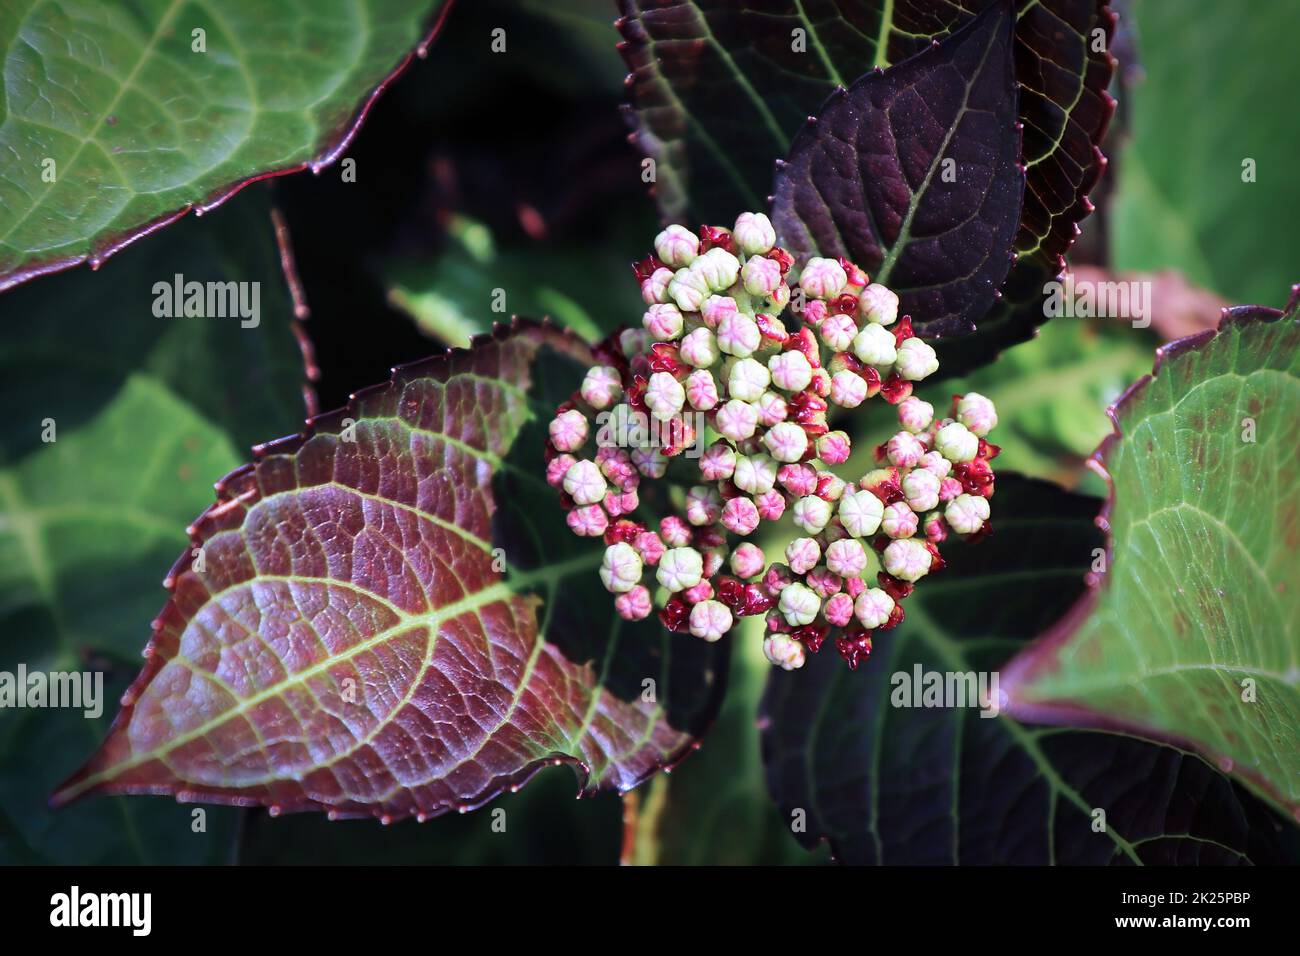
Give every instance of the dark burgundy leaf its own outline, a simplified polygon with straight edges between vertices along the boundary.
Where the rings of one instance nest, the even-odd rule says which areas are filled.
[[[995,533],[974,547],[953,541],[944,572],[915,590],[902,625],[876,639],[872,656],[853,674],[825,653],[811,658],[801,671],[773,673],[760,712],[768,786],[788,821],[796,810],[806,811],[806,832],[796,834],[808,847],[827,840],[838,858],[849,863],[896,864],[1105,863],[1224,864],[1282,862],[1300,860],[1300,833],[1262,802],[1197,756],[1126,734],[1028,726],[1005,715],[983,718],[975,707],[895,707],[893,698],[917,672],[991,673],[1065,610],[1084,589],[1083,578],[1104,538],[1094,522],[1102,502],[1035,480],[1000,474],[995,501]]]
[[[776,175],[774,221],[787,247],[798,256],[847,256],[901,295],[901,311],[912,316],[918,333],[932,337],[969,333],[993,301],[1010,267],[1024,185],[1012,47],[1014,12],[1009,0],[991,7],[952,36],[887,71],[868,74],[830,99],[818,117],[800,132]]]

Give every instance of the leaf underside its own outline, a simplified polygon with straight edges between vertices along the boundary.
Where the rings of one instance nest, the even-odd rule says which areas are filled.
[[[630,788],[682,757],[717,712],[726,666],[726,648],[669,634],[655,623],[627,626],[595,598],[600,546],[572,538],[541,475],[543,410],[571,392],[592,356],[575,336],[522,320],[460,350],[395,370],[391,382],[359,394],[347,409],[316,419],[305,434],[262,447],[256,462],[222,479],[216,503],[191,526],[204,566],[183,554],[168,580],[173,595],[158,617],[146,660],[104,745],[54,797],[60,803],[86,793],[167,793],[179,799],[266,805],[274,812],[312,809],[391,820],[473,808],[527,779],[549,761],[574,763],[584,791]]]
[[[968,334],[991,304],[1011,265],[1011,244],[1017,229],[1024,183],[1016,116],[1017,92],[1012,55],[1014,25],[1010,3],[992,6],[956,34],[884,72],[871,72],[831,99],[822,111],[800,131],[776,175],[773,221],[786,246],[801,260],[815,254],[850,258],[900,295],[900,312],[911,315],[918,333],[932,337]]]
[[[125,5],[83,0],[17,0],[0,10],[0,49],[4,76],[0,115],[0,289],[89,259],[93,267],[124,245],[194,209],[208,210],[254,179],[332,163],[346,147],[375,94],[433,39],[430,25],[450,0],[277,0],[225,0],[217,6],[193,0],[149,0]]]
[[[1036,644],[1010,665],[1007,684],[1013,707],[1028,718],[1131,728],[1195,748],[1300,818],[1300,577],[1296,573],[1300,539],[1300,449],[1293,430],[1300,414],[1300,299],[1295,291],[1286,313],[1250,306],[1228,311],[1219,327],[1160,348],[1153,374],[1137,381],[1110,411],[1116,431],[1102,443],[1092,462],[1111,485],[1112,498],[1103,520],[1112,534],[1109,572],[1095,577],[1093,589]]]
[[[949,567],[917,589],[897,630],[878,634],[872,658],[852,674],[824,650],[798,672],[773,672],[760,716],[769,788],[788,819],[797,808],[807,813],[806,846],[825,839],[842,862],[876,864],[1255,863],[1297,859],[1294,834],[1268,807],[1194,755],[1125,734],[1027,725],[1006,715],[983,718],[974,707],[895,707],[893,695],[916,670],[946,674],[990,672],[1063,610],[1083,587],[1082,578],[1102,537],[1093,522],[1101,501],[1061,490],[1045,482],[1000,475],[994,500],[994,535],[973,547],[950,541]],[[1105,811],[1105,830],[1094,829],[1097,809]]]

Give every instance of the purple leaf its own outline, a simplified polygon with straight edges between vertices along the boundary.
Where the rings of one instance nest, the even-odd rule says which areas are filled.
[[[902,311],[912,316],[917,331],[931,337],[969,333],[993,301],[1012,264],[1012,244],[1019,226],[1025,174],[1019,162],[1021,139],[1017,118],[1018,94],[1012,50],[1014,15],[1010,1],[993,5],[955,34],[885,72],[872,72],[831,97],[819,116],[800,131],[776,177],[774,221],[788,248],[801,258],[816,254],[848,257],[900,294]]]

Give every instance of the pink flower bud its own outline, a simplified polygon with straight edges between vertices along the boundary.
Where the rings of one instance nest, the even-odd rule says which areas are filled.
[[[941,479],[939,496],[940,502],[948,502],[954,499],[963,493],[963,487],[959,479],[951,477]]]
[[[802,313],[803,320],[807,325],[816,328],[829,316],[829,310],[825,302],[818,299],[809,299],[805,304]]]
[[[818,328],[819,334],[824,344],[834,352],[844,352],[850,348],[857,334],[858,330],[851,317],[843,314],[828,315]]]
[[[785,500],[779,491],[772,489],[755,496],[754,500],[759,512],[760,518],[767,521],[775,521],[781,518],[785,510],[786,504]]]
[[[697,236],[684,226],[674,224],[667,227],[656,236],[654,246],[657,258],[671,268],[679,268],[690,265],[698,255],[699,241]]]
[[[737,461],[737,454],[731,446],[723,442],[715,442],[706,449],[700,458],[699,465],[702,477],[708,481],[718,481],[731,478],[734,473]]]
[[[773,564],[764,575],[763,584],[766,590],[773,596],[779,595],[781,591],[794,582],[794,575],[791,569],[783,564]]]
[[[644,394],[646,404],[653,416],[660,421],[666,421],[679,413],[685,403],[686,395],[683,386],[669,372],[656,372],[651,376]]]
[[[642,620],[648,616],[652,609],[652,601],[650,593],[644,585],[636,585],[631,589],[617,596],[614,603],[616,611],[622,619],[632,621]]]
[[[869,630],[873,630],[886,624],[895,607],[895,601],[888,593],[879,588],[868,588],[858,595],[854,607],[854,613],[863,627]]]
[[[633,542],[633,546],[646,566],[656,566],[666,549],[659,536],[653,532],[647,531],[637,534]]]
[[[868,322],[884,326],[892,325],[897,318],[899,302],[898,296],[886,287],[877,283],[873,283],[865,288],[859,296],[859,309],[863,319]]]
[[[690,526],[680,517],[673,515],[662,519],[660,523],[660,535],[669,548],[680,548],[685,547],[691,543],[693,536]]]
[[[690,613],[689,624],[690,634],[709,642],[717,641],[732,627],[733,619],[731,612],[725,605],[718,601],[709,599],[701,601],[693,606]]]
[[[820,546],[810,537],[803,537],[792,540],[785,548],[785,556],[791,571],[800,575],[805,574],[817,564],[821,556]]]
[[[671,340],[679,336],[683,328],[683,316],[677,305],[670,303],[652,305],[643,315],[643,326],[654,339],[661,341]]]
[[[703,556],[703,568],[702,573],[705,578],[711,578],[718,574],[722,567],[725,559],[722,551],[718,550],[706,552]],[[718,548],[723,542],[718,542]]]
[[[847,483],[836,475],[828,471],[817,472],[817,484],[815,492],[816,496],[829,503],[833,504],[839,501],[847,487]]]
[[[827,622],[836,627],[846,626],[852,620],[854,612],[854,598],[846,593],[839,593],[831,596],[824,605],[823,612]]]
[[[926,539],[936,543],[941,542],[947,538],[947,524],[940,512],[935,511],[927,515],[923,521],[923,528]]]
[[[642,328],[626,328],[619,335],[619,347],[625,357],[631,358],[644,352],[649,340],[649,334]]]
[[[806,574],[806,583],[820,598],[824,600],[841,591],[843,587],[843,581],[839,576],[830,571],[827,567],[818,565]]]
[[[698,411],[708,411],[715,407],[719,399],[718,389],[712,373],[706,369],[697,369],[688,376],[685,385],[685,395],[692,408]]]
[[[705,277],[690,268],[680,268],[675,273],[667,288],[668,295],[682,312],[698,312],[712,291]]]
[[[847,284],[847,274],[840,264],[831,258],[812,257],[800,273],[800,287],[808,296],[818,299],[830,300],[839,295]]]
[[[552,445],[560,452],[575,451],[584,444],[588,436],[588,421],[582,412],[573,409],[559,414],[549,423],[549,433]]]
[[[730,558],[730,567],[733,574],[742,579],[749,579],[755,577],[763,571],[765,558],[761,549],[751,542],[743,542],[735,549]]]
[[[547,464],[546,479],[549,485],[559,488],[563,486],[564,478],[568,470],[576,463],[577,459],[567,453],[555,457]]]
[[[679,355],[682,361],[694,367],[703,369],[713,365],[719,357],[719,352],[713,332],[708,327],[700,327],[686,334],[680,342]]]
[[[971,392],[960,398],[957,407],[957,420],[978,437],[985,437],[999,422],[993,402],[979,393]]]
[[[647,478],[656,479],[662,477],[667,467],[667,458],[656,449],[639,448],[631,450],[631,459],[634,466],[641,475]]]
[[[784,398],[776,392],[768,390],[764,392],[755,404],[758,408],[760,425],[769,428],[785,420],[788,414],[788,405]]]
[[[727,354],[742,358],[752,355],[761,345],[761,333],[755,320],[745,313],[734,312],[721,318],[717,325],[717,342],[721,351]]]
[[[611,366],[597,366],[588,371],[581,386],[582,399],[597,410],[607,409],[621,398],[623,390],[618,370]]]
[[[916,436],[906,431],[901,431],[891,437],[886,446],[886,456],[890,463],[901,468],[911,468],[916,466],[926,451],[924,447]]]
[[[669,269],[661,267],[657,269],[647,278],[641,282],[641,291],[643,302],[647,305],[668,302],[668,285],[673,277],[673,272]]]
[[[714,595],[714,590],[707,578],[707,561],[706,563],[705,578],[696,585],[681,592],[682,598],[689,604],[694,604],[711,599]]]
[[[716,295],[711,295],[704,301],[701,311],[701,316],[703,320],[710,329],[717,329],[724,319],[737,314],[738,308],[735,299],[731,297]]]
[[[881,529],[889,538],[908,538],[916,533],[919,523],[919,519],[916,513],[903,501],[899,501],[885,507],[881,522]]]
[[[817,457],[830,466],[844,463],[849,459],[851,452],[851,442],[846,432],[837,430],[818,437],[816,444]]]
[[[867,559],[866,551],[860,542],[850,537],[832,542],[826,549],[826,565],[831,572],[844,578],[860,577],[866,567]]]
[[[907,431],[915,434],[925,431],[933,421],[934,409],[932,405],[916,397],[908,397],[897,406],[899,422]]]
[[[686,516],[690,524],[697,526],[705,526],[713,524],[719,520],[722,514],[723,506],[721,497],[716,489],[703,485],[694,486],[688,491],[686,499]]]
[[[778,262],[759,256],[749,258],[741,271],[741,278],[746,292],[754,296],[770,296],[783,282]]]
[[[729,531],[742,536],[748,535],[756,529],[760,521],[760,517],[757,507],[750,498],[742,496],[730,499],[724,506],[722,513],[722,523]]]
[[[918,467],[930,472],[942,480],[948,476],[952,466],[950,462],[939,453],[935,451],[931,451],[924,454],[918,463]]]
[[[815,493],[817,486],[817,473],[811,466],[804,464],[790,464],[782,467],[778,473],[778,481],[784,488],[792,494],[800,497]]]
[[[605,512],[600,505],[587,505],[571,509],[566,516],[566,521],[570,529],[578,536],[593,537],[603,535],[608,525],[608,519]]]

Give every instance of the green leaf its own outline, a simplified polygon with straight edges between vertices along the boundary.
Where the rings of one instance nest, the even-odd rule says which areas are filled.
[[[773,672],[761,717],[769,786],[787,818],[801,809],[807,826],[800,839],[809,847],[825,839],[842,862],[875,864],[1218,863],[1271,862],[1300,859],[1298,832],[1195,755],[1119,733],[1029,726],[1004,712],[987,718],[974,706],[908,706],[927,674],[984,676],[989,687],[1000,663],[1063,611],[1083,588],[1082,577],[1102,536],[1093,523],[1100,501],[1017,476],[1000,474],[993,506],[996,534],[975,545],[950,542],[947,570],[923,583],[909,599],[907,616],[896,630],[878,634],[872,657],[854,673],[824,649],[797,672]]]
[[[1193,284],[1209,288],[1232,301],[1281,306],[1280,291],[1295,273],[1294,224],[1300,217],[1300,180],[1292,172],[1299,139],[1292,91],[1300,84],[1300,64],[1293,52],[1294,5],[1283,0],[1252,3],[1249,16],[1223,17],[1223,5],[1207,0],[1172,4],[1149,0],[1131,3],[1143,73],[1129,96],[1133,129],[1119,165],[1112,217],[1112,267],[1132,271],[1181,270]],[[1213,68],[1188,70],[1192,63],[1213,64]]]
[[[340,158],[375,94],[431,41],[430,16],[446,10],[446,0],[297,0],[273,3],[231,0],[215,5],[189,0],[149,0],[125,5],[93,0],[15,0],[0,11],[0,51],[3,57],[3,105],[0,109],[0,289],[88,259],[93,267],[128,243],[192,210],[207,211],[252,180],[309,167],[317,171]]]
[[[265,196],[261,190],[251,190],[209,218],[178,224],[165,243],[148,243],[123,253],[99,272],[75,271],[6,293],[0,331],[0,400],[7,409],[0,430],[0,670],[102,671],[104,713],[95,721],[72,709],[0,709],[0,860],[51,863],[157,863],[220,862],[227,858],[234,813],[209,810],[206,832],[194,833],[189,809],[107,799],[52,814],[45,803],[53,787],[74,768],[78,752],[100,740],[138,662],[138,634],[157,613],[159,573],[185,544],[184,524],[211,498],[210,476],[234,467],[259,427],[291,428],[302,419],[302,360],[292,327],[293,311],[278,265]],[[181,272],[196,280],[260,282],[261,322],[245,329],[236,318],[158,318],[152,312],[152,284]]]
[[[358,394],[345,409],[313,419],[305,433],[261,447],[256,460],[218,483],[218,501],[191,525],[201,564],[182,554],[167,582],[173,596],[158,617],[145,664],[103,746],[56,794],[59,804],[90,793],[165,793],[181,798],[395,820],[473,808],[525,782],[546,763],[569,762],[578,771],[582,793],[630,789],[685,755],[717,713],[727,648],[674,636],[649,619],[634,627],[609,614],[596,571],[603,548],[570,535],[542,475],[546,411],[572,392],[594,357],[574,335],[523,321],[458,350],[395,370],[391,381]]]
[[[1300,815],[1300,593],[1295,571],[1300,542],[1300,491],[1295,424],[1300,418],[1300,294],[1295,294],[1286,314],[1252,307],[1229,311],[1219,329],[1176,341],[1159,350],[1154,373],[1138,381],[1112,409],[1116,432],[1100,446],[1094,461],[1112,484],[1113,498],[1105,520],[1112,534],[1110,565],[1084,600],[1009,668],[1007,687],[1015,710],[1035,719],[1069,720],[1132,728],[1193,746],[1291,813]]]

